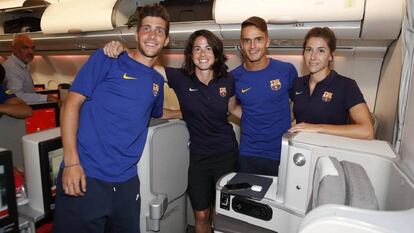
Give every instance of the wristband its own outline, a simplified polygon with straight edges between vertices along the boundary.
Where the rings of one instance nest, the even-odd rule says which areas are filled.
[[[66,165],[63,167],[66,168],[77,166],[81,164],[79,163],[74,163],[76,164]]]

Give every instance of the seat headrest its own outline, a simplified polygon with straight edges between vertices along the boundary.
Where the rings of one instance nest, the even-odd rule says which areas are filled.
[[[310,208],[314,208],[320,205],[325,204],[345,204],[346,194],[346,190],[344,172],[342,167],[337,159],[333,157],[324,156],[319,158],[316,164],[314,177],[313,182],[313,186],[312,203]]]
[[[378,210],[379,208],[378,202],[375,193],[373,186],[364,168],[359,164],[347,161],[340,161],[344,171],[346,181],[347,201],[346,205],[359,208],[366,209]]]
[[[366,209],[379,209],[378,203],[373,186],[364,168],[359,164],[347,161],[343,161],[339,162],[336,158],[328,156],[318,158],[315,168],[311,201],[309,208],[312,209],[324,204],[333,204],[346,205]]]

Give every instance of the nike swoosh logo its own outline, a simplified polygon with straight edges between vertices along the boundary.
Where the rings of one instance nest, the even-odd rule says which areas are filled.
[[[304,92],[295,92],[295,95],[299,95],[303,93]]]
[[[189,91],[192,92],[199,91],[199,89],[195,88],[189,88]]]
[[[250,86],[249,88],[243,89],[242,87],[241,92],[241,93],[245,93],[249,91],[251,88]]]
[[[122,78],[126,80],[133,80],[137,79],[137,78],[129,76],[125,73],[124,74]]]

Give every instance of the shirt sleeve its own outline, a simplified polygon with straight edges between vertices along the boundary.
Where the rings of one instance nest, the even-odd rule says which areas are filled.
[[[181,78],[179,77],[182,76],[181,69],[177,68],[169,67],[165,67],[166,76],[168,81],[168,86],[174,89],[176,88],[177,78]]]
[[[159,118],[162,117],[163,113],[164,92],[164,79],[160,76],[158,80],[159,92],[152,109],[151,116],[155,118]]]
[[[3,104],[9,99],[16,97],[16,95],[12,93],[7,90],[6,91],[0,83],[0,104]]]
[[[227,77],[229,80],[229,97],[233,97],[235,94],[235,81],[233,76],[229,73],[228,72],[228,77]]]
[[[24,87],[24,77],[20,74],[19,74],[13,69],[7,69],[6,74],[6,78],[7,88],[11,90],[14,94],[25,102],[28,103],[33,103],[46,102],[47,100],[47,95],[45,95],[39,94],[34,92],[34,90],[31,92],[25,92]]]
[[[97,85],[103,81],[106,77],[108,72],[111,68],[111,65],[114,58],[109,58],[104,54],[102,48],[91,55],[87,62],[80,70],[77,74],[71,86],[70,90],[81,94],[87,97],[91,97],[92,94]]]
[[[289,78],[289,89],[288,91],[290,99],[293,100],[294,92],[294,83],[297,78],[298,78],[298,74],[296,69],[293,64],[288,64],[290,65]]]
[[[296,85],[296,81],[294,81],[292,82],[292,86],[288,91],[290,100],[294,102],[295,100]]]
[[[348,110],[354,106],[361,103],[365,103],[364,97],[355,80],[349,80],[349,81],[347,85],[347,92],[345,101],[345,105]]]

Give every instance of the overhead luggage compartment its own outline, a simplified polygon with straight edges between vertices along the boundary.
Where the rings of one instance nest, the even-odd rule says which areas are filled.
[[[117,26],[125,25],[130,15],[134,14],[137,4],[137,0],[90,0],[86,1],[78,0],[70,0],[62,1],[52,4],[44,11],[41,21],[41,29],[44,34],[69,33],[77,33],[95,31],[110,30]]]
[[[25,10],[29,11],[38,8],[44,8],[48,5],[52,3],[55,3],[60,0],[1,0],[0,3],[0,12],[3,13],[16,11]]]
[[[301,0],[216,0],[213,7],[213,17],[216,23],[220,25],[222,34],[224,39],[238,39],[240,36],[240,25],[243,21],[252,16],[258,16],[264,18],[268,24],[269,34],[271,38],[280,39],[303,39],[310,28],[317,27],[330,27],[336,34],[339,39],[357,39],[361,38],[361,33],[364,32],[364,38],[369,39],[381,40],[386,39],[395,39],[399,35],[394,31],[400,31],[403,11],[403,0],[391,1],[385,0],[309,0],[305,1]],[[367,11],[369,22],[364,24]],[[380,23],[384,23],[385,28],[382,27]]]
[[[263,18],[270,23],[280,24],[304,22],[317,22],[330,21],[334,22],[341,21],[361,21],[363,17],[364,5],[365,0],[305,0],[258,0],[254,1],[248,0],[216,0],[214,7],[214,16],[217,23],[222,24],[230,24],[234,23],[239,24],[249,17],[255,15]]]
[[[216,0],[213,9],[213,13],[215,21],[222,26],[223,31],[222,34],[225,39],[232,39],[239,38],[240,34],[239,31],[230,30],[235,23],[238,27],[244,20],[252,16],[260,16],[268,22],[269,34],[271,38],[286,39],[302,39],[310,28],[317,26],[327,26],[331,28],[335,31],[339,38],[346,39],[353,39],[359,37],[361,22],[363,18],[364,10],[364,0],[354,0],[350,1],[340,0],[258,0],[254,1],[248,0]]]
[[[0,1],[0,13],[6,13],[3,20],[12,20],[16,18],[31,16],[41,18],[41,32],[30,33],[36,44],[38,51],[51,51],[60,50],[64,51],[91,50],[101,47],[104,42],[117,38],[121,38],[131,47],[135,47],[135,29],[127,29],[125,25],[130,15],[134,14],[136,7],[146,3],[157,2],[166,7],[171,13],[170,41],[169,48],[183,48],[190,34],[199,29],[208,29],[217,35],[223,42],[225,46],[232,47],[239,45],[241,23],[248,18],[255,15],[263,18],[267,21],[272,47],[295,48],[300,48],[304,37],[309,30],[314,27],[330,27],[335,33],[338,39],[338,47],[347,48],[354,48],[358,46],[369,47],[386,47],[399,36],[404,12],[404,0],[294,0],[194,0],[176,1],[172,0],[158,1],[122,0],[36,0],[16,1],[16,8],[1,9],[8,1]],[[0,53],[9,51],[12,36],[9,32],[0,37]],[[26,6],[34,5],[42,8],[28,14]],[[0,31],[5,28],[0,26]]]
[[[364,20],[362,25],[361,34],[361,39],[396,39],[398,36],[401,30],[402,21],[405,9],[404,6],[404,0],[395,0],[391,1],[385,0],[366,0],[366,8],[364,16]]]
[[[0,9],[8,9],[13,8],[22,7],[25,1],[26,0],[4,0],[0,2]]]

